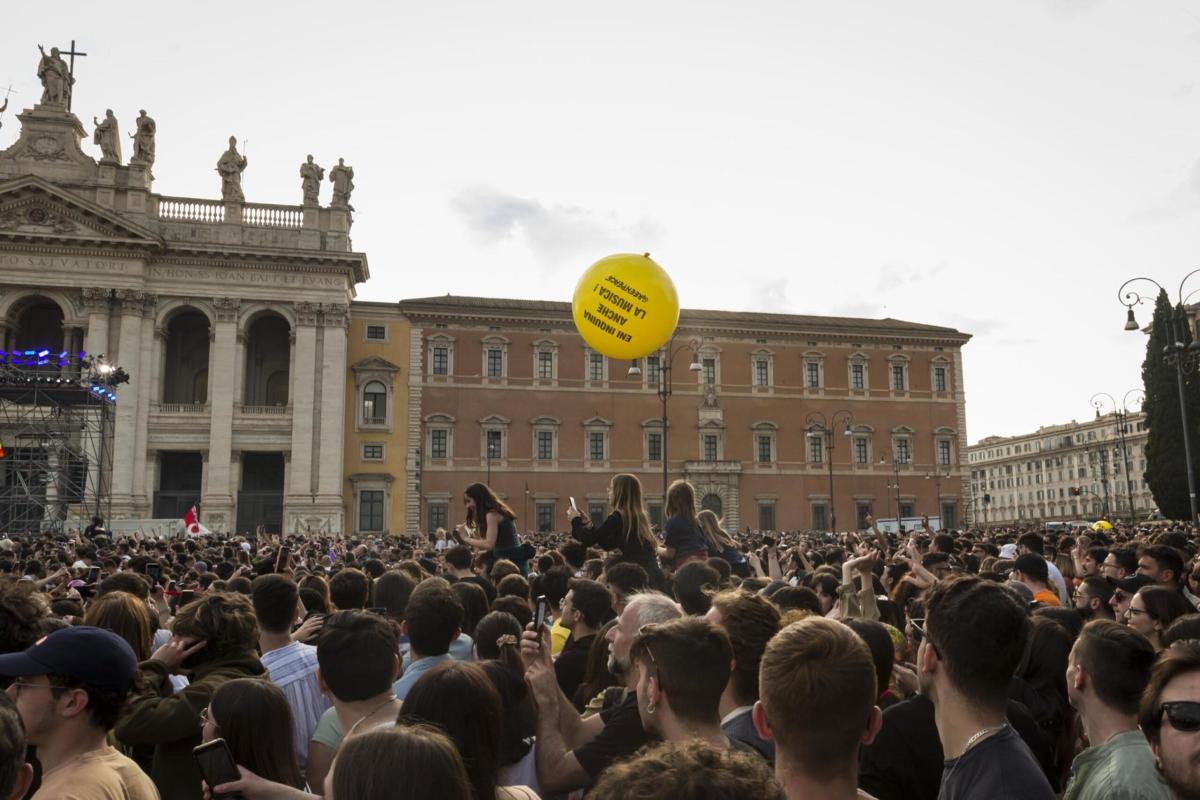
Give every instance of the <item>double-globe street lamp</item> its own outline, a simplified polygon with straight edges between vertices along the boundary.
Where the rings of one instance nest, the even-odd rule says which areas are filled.
[[[822,412],[815,411],[808,414],[805,421],[805,430],[811,442],[823,441],[828,469],[829,491],[829,530],[833,532],[837,531],[834,495],[833,462],[834,440],[834,430],[840,426],[844,428],[844,436],[848,437],[852,436],[852,414],[844,409],[833,413],[832,419],[827,419]]]
[[[672,394],[672,365],[676,356],[685,349],[690,349],[692,353],[692,360],[689,366],[689,371],[698,373],[703,369],[699,359],[700,339],[694,338],[675,347],[673,335],[666,345],[657,352],[659,369],[658,384],[656,393],[661,402],[661,445],[662,467],[662,498],[664,513],[667,499],[669,461],[668,456],[668,401]],[[632,360],[627,372],[628,377],[640,377],[642,373],[637,361]]]
[[[1140,404],[1144,399],[1144,393],[1139,389],[1132,389],[1126,392],[1119,405],[1113,396],[1104,392],[1099,392],[1092,396],[1090,403],[1096,410],[1096,418],[1100,419],[1104,405],[1103,401],[1106,397],[1114,409],[1113,413],[1117,424],[1117,431],[1124,467],[1123,479],[1125,486],[1128,505],[1130,526],[1136,524],[1132,490],[1131,466],[1130,462],[1125,429],[1130,412],[1129,407],[1129,399],[1131,395],[1137,395],[1136,403]]]
[[[1168,318],[1160,322],[1166,343],[1163,348],[1163,358],[1165,365],[1175,366],[1189,496],[1191,521],[1194,526],[1199,522],[1195,477],[1191,453],[1190,432],[1185,395],[1184,376],[1195,370],[1200,362],[1200,341],[1194,339],[1188,344],[1183,344],[1190,329],[1184,302],[1195,292],[1184,295],[1184,286],[1191,277],[1200,273],[1199,268],[1184,276],[1179,285],[1177,301]],[[1126,331],[1141,330],[1134,313],[1134,306],[1151,299],[1133,291],[1125,291],[1130,284],[1142,281],[1152,283],[1162,294],[1167,291],[1160,283],[1148,277],[1137,277],[1127,280],[1118,290],[1118,299],[1127,309]]]

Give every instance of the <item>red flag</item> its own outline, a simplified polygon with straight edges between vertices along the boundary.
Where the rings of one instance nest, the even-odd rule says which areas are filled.
[[[193,504],[186,513],[184,518],[185,530],[188,536],[193,536],[198,535],[201,529],[199,524],[196,506]]]

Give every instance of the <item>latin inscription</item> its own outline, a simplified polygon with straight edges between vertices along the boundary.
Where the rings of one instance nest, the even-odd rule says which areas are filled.
[[[230,285],[257,285],[319,287],[339,287],[343,285],[343,279],[334,276],[251,271],[216,268],[209,269],[167,266],[152,266],[150,270],[150,278],[160,280],[181,281],[200,281],[217,282]]]
[[[105,274],[125,274],[131,272],[132,263],[114,260],[66,256],[27,256],[12,254],[0,254],[0,265],[7,268],[23,268],[44,271],[72,271]]]

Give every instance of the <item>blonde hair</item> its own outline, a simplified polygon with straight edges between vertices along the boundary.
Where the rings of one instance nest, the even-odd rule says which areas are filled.
[[[698,523],[711,552],[721,553],[735,546],[733,539],[720,526],[718,516],[712,511],[704,508],[697,516]]]
[[[651,549],[657,548],[658,543],[652,532],[648,514],[645,507],[641,484],[636,476],[624,473],[614,475],[612,482],[612,510],[621,514],[624,528],[624,541],[629,542],[634,535],[641,540],[645,546]]]
[[[694,527],[699,527],[696,511],[695,492],[693,487],[688,481],[680,479],[673,482],[668,489],[665,510],[667,517],[679,516]]]

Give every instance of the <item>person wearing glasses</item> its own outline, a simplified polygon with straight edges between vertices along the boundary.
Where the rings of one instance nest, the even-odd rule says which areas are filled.
[[[117,720],[139,670],[133,650],[124,639],[105,629],[84,626],[60,629],[22,652],[0,656],[0,676],[15,678],[7,690],[8,697],[13,700],[24,724],[29,745],[36,746],[43,770],[42,783],[33,800],[70,797],[88,800],[117,797],[133,800],[158,800],[159,794],[154,784],[136,763],[109,745],[107,736]]]
[[[1161,652],[1165,646],[1162,638],[1169,625],[1180,617],[1192,613],[1191,605],[1179,592],[1166,586],[1156,584],[1142,587],[1131,600],[1127,612],[1129,627],[1139,632],[1149,640],[1156,652]]]
[[[1158,659],[1142,698],[1138,722],[1148,741],[1162,775],[1176,798],[1183,799],[1200,797],[1200,641],[1186,640],[1173,645]]]
[[[1071,704],[1077,711],[1090,746],[1075,757],[1063,800],[1098,800],[1102,798],[1134,798],[1138,800],[1170,800],[1171,794],[1157,769],[1154,756],[1136,721],[1141,693],[1150,679],[1156,655],[1149,641],[1133,629],[1110,620],[1094,620],[1085,626],[1070,653],[1066,675],[1068,694]]]

